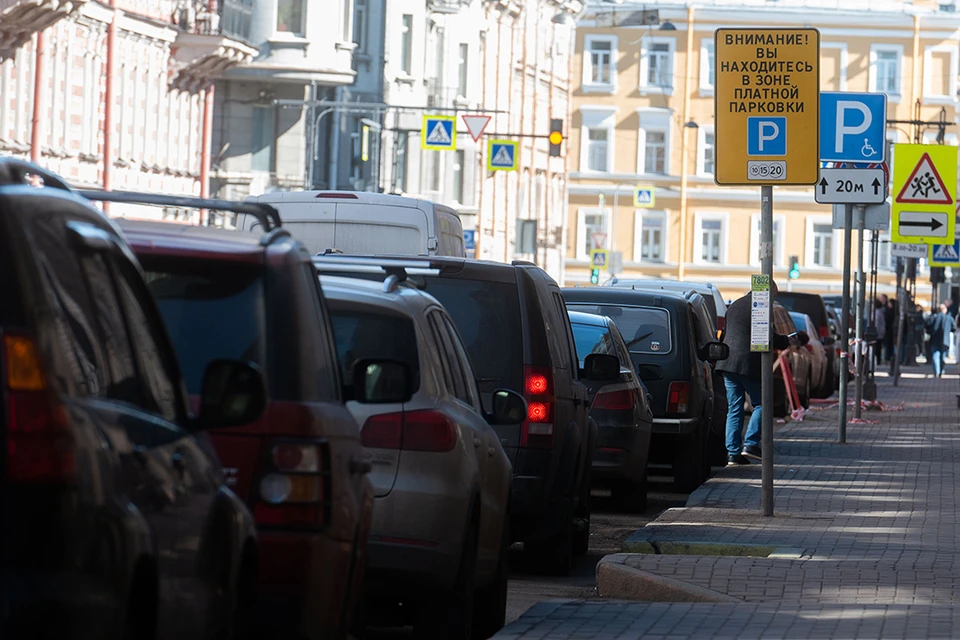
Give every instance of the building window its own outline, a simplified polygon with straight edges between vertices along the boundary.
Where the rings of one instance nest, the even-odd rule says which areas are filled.
[[[252,156],[250,160],[250,168],[254,171],[266,171],[270,172],[274,171],[273,162],[274,155],[273,148],[277,138],[275,132],[274,125],[275,121],[273,107],[253,107],[253,128],[252,143],[250,147],[250,152]]]
[[[662,174],[666,174],[666,155],[667,151],[666,142],[666,131],[645,131],[644,154],[644,172],[649,173]]]
[[[453,198],[454,202],[464,204],[464,174],[465,152],[462,150],[455,150],[455,161],[452,168],[453,172]]]
[[[406,192],[407,164],[408,136],[408,132],[398,132],[396,142],[397,148],[394,181],[394,191]]]
[[[773,265],[780,266],[784,265],[783,248],[783,231],[785,227],[785,217],[776,214],[773,218]],[[751,230],[748,261],[749,265],[758,266],[761,264],[759,252],[761,233],[761,219],[760,214],[753,214],[751,218]]]
[[[592,172],[609,172],[613,170],[615,107],[598,107],[581,107],[581,152],[580,163],[581,171]]]
[[[674,38],[658,38],[652,37],[642,39],[642,45],[640,67],[640,88],[647,92],[671,93],[673,84],[673,63],[675,43]]]
[[[459,46],[458,89],[458,95],[463,98],[466,98],[467,94],[468,80],[468,53],[469,49],[467,43],[461,43]]]
[[[901,93],[901,64],[903,49],[901,45],[873,45],[871,49],[870,76],[869,82],[871,91],[882,92],[893,98],[898,99]]]
[[[277,24],[276,31],[281,32],[290,33],[297,36],[304,36],[304,0],[277,0]]]
[[[608,142],[609,130],[606,128],[589,128],[587,140],[587,169],[590,171],[605,172],[609,172],[608,159]]]
[[[714,88],[714,39],[706,39],[701,40],[700,59],[700,87],[701,93],[708,94],[712,92]]]
[[[577,258],[580,260],[587,260],[591,252],[595,247],[593,235],[597,233],[607,234],[609,230],[608,210],[590,209],[579,209],[578,227]],[[609,247],[609,239],[607,243]]]
[[[585,89],[610,91],[614,90],[616,82],[616,71],[617,41],[616,37],[592,35],[586,35],[584,42],[583,71],[582,83]]]
[[[722,263],[723,235],[723,221],[720,219],[702,219],[699,225],[699,257],[701,262],[716,263]]]
[[[938,46],[926,47],[924,54],[924,81],[923,96],[935,101],[952,100],[957,94],[957,54],[956,47]]]
[[[814,223],[812,226],[812,264],[819,267],[830,268],[834,267],[834,234],[831,224],[827,223]]]
[[[412,75],[412,57],[413,35],[412,31],[413,23],[413,16],[410,14],[403,14],[402,19],[401,64],[402,72],[408,76]]]
[[[699,127],[698,161],[698,167],[697,171],[699,175],[709,176],[714,174],[715,166],[714,132],[712,127]]]
[[[367,51],[367,40],[366,36],[367,28],[367,0],[355,0],[353,32],[353,40],[357,46],[357,50],[363,52]]]
[[[665,261],[665,249],[666,217],[664,212],[636,210],[635,218],[634,260],[640,262],[650,262],[661,263]]]

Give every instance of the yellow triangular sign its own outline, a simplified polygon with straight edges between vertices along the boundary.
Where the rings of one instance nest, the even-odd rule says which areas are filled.
[[[953,200],[929,155],[924,153],[903,186],[896,199],[896,203],[923,204],[952,204]]]

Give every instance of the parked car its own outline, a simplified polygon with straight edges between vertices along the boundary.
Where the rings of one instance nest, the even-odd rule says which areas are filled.
[[[650,462],[671,465],[678,490],[691,492],[709,476],[712,455],[710,449],[714,404],[713,376],[709,362],[724,359],[729,350],[727,346],[710,339],[710,329],[705,325],[697,326],[697,306],[705,304],[701,295],[692,292],[644,291],[621,287],[564,288],[563,293],[568,310],[607,316],[613,320],[624,337],[634,365],[653,397],[653,429],[650,448]]]
[[[774,330],[779,334],[790,336],[790,346],[784,351],[791,370],[793,379],[801,405],[805,408],[809,407],[810,398],[817,381],[814,375],[814,357],[802,345],[802,339],[791,315],[779,302],[775,302],[772,308]],[[782,376],[778,373],[775,377],[782,379]]]
[[[196,372],[199,411],[190,413],[180,366],[137,261],[117,227],[55,175],[22,160],[0,157],[0,408],[0,438],[4,443],[0,494],[0,638],[234,638],[247,629],[247,617],[255,596],[258,544],[252,516],[241,500],[226,485],[208,433],[257,418],[264,411],[266,391],[261,370],[245,358],[212,361]]]
[[[617,357],[620,366],[619,379],[613,383],[587,381],[590,416],[598,425],[598,439],[592,467],[592,486],[597,487],[609,487],[614,501],[623,509],[636,512],[644,512],[647,504],[647,465],[652,427],[653,414],[651,408],[652,398],[636,373],[627,347],[615,323],[608,317],[571,311],[569,313],[581,369],[588,355],[599,353]]]
[[[266,203],[274,206],[283,218],[285,227],[308,247],[311,253],[322,253],[328,250],[339,250],[346,253],[465,256],[465,248],[462,224],[457,211],[447,206],[425,200],[389,194],[345,191],[283,191],[247,197],[246,202]],[[257,230],[259,223],[253,216],[241,215],[236,222],[240,230]]]
[[[275,630],[267,635],[300,635],[312,638],[342,636],[352,624],[363,580],[374,496],[356,422],[344,405],[353,390],[377,380],[376,360],[370,360],[344,380],[337,358],[327,306],[307,249],[282,227],[274,228],[263,218],[264,235],[243,234],[220,229],[154,222],[123,221],[119,222],[143,264],[152,291],[184,366],[187,391],[197,394],[200,370],[212,359],[241,356],[264,368],[269,386],[269,404],[262,418],[215,434],[214,442],[234,491],[244,499],[254,513],[260,538],[258,622]],[[406,398],[398,391],[394,401],[401,402]]]
[[[708,308],[715,327],[717,338],[724,329],[727,305],[718,288],[709,283],[697,283],[664,279],[621,279],[614,277],[603,286],[627,287],[638,289],[657,289],[681,292],[695,291],[701,294],[708,303]]]
[[[827,349],[817,335],[817,328],[810,317],[806,314],[798,312],[790,312],[789,314],[799,332],[800,340],[800,346],[810,354],[811,364],[810,383],[811,389],[823,389],[826,385],[828,373]]]
[[[328,276],[320,279],[329,304],[338,358],[344,373],[350,372],[359,358],[389,356],[412,371],[412,398],[406,403],[361,404],[353,400],[346,405],[362,427],[361,436],[376,495],[368,556],[367,593],[393,606],[399,601],[415,612],[416,637],[470,638],[475,629],[483,639],[492,636],[505,624],[510,536],[508,508],[512,481],[511,464],[491,424],[519,422],[527,413],[526,401],[513,390],[496,389],[491,414],[483,411],[475,375],[465,348],[451,318],[435,298],[390,276],[382,283]]]
[[[571,554],[584,555],[588,548],[590,521],[590,476],[598,426],[588,418],[587,391],[583,378],[602,371],[580,373],[569,320],[558,285],[545,271],[528,262],[516,261],[510,264],[444,257],[414,258],[403,256],[350,256],[331,254],[313,258],[319,273],[349,275],[379,280],[402,267],[416,285],[437,299],[447,310],[463,340],[476,374],[485,411],[490,412],[495,389],[522,389],[529,408],[526,420],[493,426],[510,460],[514,475],[510,503],[512,541],[521,541],[533,565],[546,572],[567,573],[571,567]]]
[[[839,369],[837,352],[834,347],[835,341],[831,333],[826,307],[823,298],[816,294],[780,291],[777,296],[777,301],[789,311],[800,312],[810,316],[817,329],[815,335],[827,349],[828,373],[823,384],[811,389],[811,397],[822,398],[830,397],[839,385],[839,378],[835,373]]]

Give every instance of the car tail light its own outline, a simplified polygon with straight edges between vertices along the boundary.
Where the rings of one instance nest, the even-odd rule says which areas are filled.
[[[457,432],[454,423],[442,412],[430,410],[400,412],[370,416],[361,429],[361,443],[366,447],[413,451],[446,452],[453,449],[457,441]]]
[[[34,342],[30,339],[22,336],[8,334],[3,337],[3,357],[8,408],[6,445],[7,449],[6,475],[9,480],[16,482],[45,483],[65,483],[74,479],[76,471],[74,444],[65,409],[48,387],[47,378]]]
[[[620,390],[596,394],[592,407],[594,409],[617,410],[629,410],[633,408],[634,404],[634,397],[632,393],[629,389]]]
[[[725,317],[723,316],[718,316],[717,321],[718,335],[724,331],[725,327]]]
[[[524,395],[528,405],[528,412],[527,419],[521,423],[521,446],[537,448],[552,448],[554,443],[553,409],[555,399],[553,385],[553,374],[552,369],[546,367],[524,366]]]
[[[689,394],[689,383],[685,382],[679,382],[675,381],[670,384],[668,395],[668,400],[667,413],[687,413]]]
[[[328,445],[322,441],[291,441],[273,442],[270,449],[265,472],[257,485],[258,499],[254,508],[254,516],[258,525],[265,526],[320,529],[327,525],[330,518],[331,494]]]
[[[829,336],[829,327],[825,326],[820,326],[818,329],[818,333],[820,338],[824,338]]]
[[[322,192],[317,194],[316,198],[335,199],[350,199],[357,200],[358,196],[353,193],[348,193],[326,192]]]

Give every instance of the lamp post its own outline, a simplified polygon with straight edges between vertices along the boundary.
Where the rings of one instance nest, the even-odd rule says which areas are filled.
[[[686,138],[688,129],[698,130],[699,126],[695,121],[691,120],[684,124],[681,134],[681,168],[680,191],[680,229],[678,247],[678,280],[683,282],[684,276],[684,267],[686,240],[687,199],[688,165],[688,159],[687,142]]]

